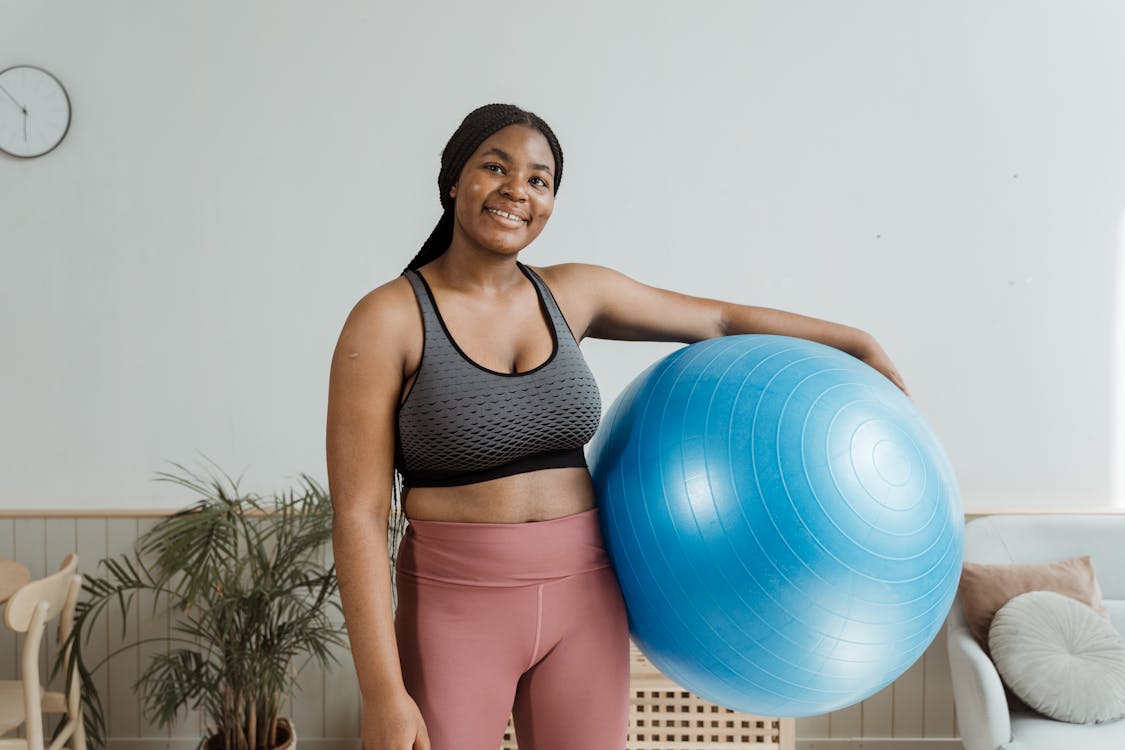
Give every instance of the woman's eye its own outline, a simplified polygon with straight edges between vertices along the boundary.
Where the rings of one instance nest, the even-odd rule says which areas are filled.
[[[484,168],[494,172],[493,167],[497,173],[502,173],[503,169],[500,165],[496,164],[486,164]]]
[[[538,181],[538,184],[543,187],[547,187],[547,182],[540,177],[532,177],[533,181]]]

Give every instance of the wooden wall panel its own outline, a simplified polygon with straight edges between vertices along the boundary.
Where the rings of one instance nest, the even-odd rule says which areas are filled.
[[[947,649],[946,628],[944,625],[925,655],[924,674],[924,704],[923,737],[957,737],[953,708],[951,675]]]
[[[74,518],[45,518],[44,558],[47,575],[57,572],[66,556],[76,551],[77,525]],[[65,692],[65,672],[61,671],[56,677],[48,681],[51,667],[61,652],[57,642],[57,634],[58,618],[50,623],[46,639],[45,650],[47,657],[48,671],[41,673],[41,678],[46,684],[48,690]],[[57,715],[48,719],[45,729],[46,734],[45,739],[49,739],[51,733],[62,718]],[[78,568],[80,574],[83,560],[78,559]]]
[[[17,634],[5,627],[0,626],[0,679],[6,680],[18,678],[19,649],[19,643]],[[0,559],[19,559],[16,553],[15,542],[15,520],[8,518],[0,518]]]
[[[140,736],[141,717],[140,700],[132,687],[140,675],[138,648],[129,648],[119,651],[121,644],[136,642],[139,630],[139,610],[135,596],[123,618],[118,602],[111,602],[101,616],[108,622],[110,653],[117,652],[102,669],[107,670],[109,681],[106,693],[100,695],[106,715],[106,729],[110,737],[135,738]],[[114,558],[131,551],[138,536],[139,518],[108,518],[106,556]]]
[[[854,738],[862,736],[863,732],[862,719],[862,708],[860,704],[835,711],[829,714],[829,736],[833,738]]]
[[[76,522],[76,551],[79,557],[79,572],[86,576],[95,576],[102,577],[106,570],[99,563],[107,554],[109,520],[105,518],[78,518]],[[86,666],[91,669],[104,660],[110,651],[110,634],[108,619],[103,615],[83,640],[82,649]],[[108,710],[109,683],[110,679],[108,664],[93,672],[92,678],[104,710]]]
[[[894,695],[892,713],[892,730],[894,738],[922,738],[924,687],[924,658],[919,658],[893,685]]]
[[[45,549],[46,523],[44,518],[21,518],[15,520],[15,557],[29,569],[32,580],[43,577],[48,573]],[[45,649],[40,652],[39,667],[41,679],[45,679],[49,672]],[[49,632],[54,633],[55,623],[51,623]],[[57,568],[56,564],[51,566],[50,573]]]
[[[797,737],[816,746],[819,740],[872,740],[893,738],[914,742],[957,736],[943,631],[923,656],[898,681],[860,704],[826,715],[797,720]],[[139,534],[159,521],[159,514],[88,515],[79,517],[36,517],[25,514],[14,517],[0,517],[0,556],[20,560],[38,577],[54,571],[68,551],[78,551],[80,572],[105,575],[102,559],[131,549]],[[309,661],[301,672],[299,692],[287,701],[286,710],[294,719],[302,742],[317,744],[359,737],[361,700],[349,650],[337,647],[338,664],[322,670]],[[152,644],[120,653],[93,675],[105,708],[110,736],[117,740],[158,740],[176,745],[200,737],[205,727],[197,710],[168,730],[160,730],[143,718],[140,699],[131,690],[151,652],[169,646]],[[87,665],[92,666],[118,647],[123,624],[128,638],[171,634],[169,612],[159,612],[153,619],[150,600],[137,600],[123,623],[115,607],[107,610],[91,640],[83,644]],[[0,627],[0,678],[15,678],[18,655],[16,637]],[[331,548],[324,548],[325,561],[332,561]],[[42,670],[48,667],[44,656]]]
[[[862,713],[862,726],[863,736],[878,737],[888,737],[893,736],[893,715],[894,687],[893,683],[861,703]]]
[[[146,669],[154,654],[168,654],[170,650],[167,640],[169,629],[168,617],[163,605],[154,611],[156,603],[154,595],[150,592],[140,592],[137,602],[138,612],[138,637],[144,641],[137,647],[138,677]],[[139,719],[139,736],[147,738],[168,738],[172,736],[168,728],[161,728],[145,716],[142,703],[140,703],[141,711]],[[137,519],[137,536],[147,533],[163,519],[146,517]]]
[[[806,737],[827,738],[831,737],[830,714],[824,714],[810,717],[801,718],[797,720],[797,736],[802,737]]]
[[[19,674],[20,649],[23,637],[3,626],[0,620],[0,679],[17,679]],[[7,559],[14,559],[27,564],[17,553],[16,542],[16,520],[10,518],[0,519],[0,557]],[[25,737],[23,727],[19,727],[11,736],[21,738]]]
[[[294,661],[292,668],[297,670],[299,692],[292,696],[291,713],[299,737],[326,737],[324,720],[325,708],[324,700],[325,690],[325,679],[324,670],[312,659],[304,654]],[[322,550],[317,559],[323,563],[324,555]]]

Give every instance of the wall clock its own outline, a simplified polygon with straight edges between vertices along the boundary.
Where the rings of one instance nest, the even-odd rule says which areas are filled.
[[[68,131],[71,113],[69,98],[63,86],[53,75],[38,67],[27,65],[17,65],[0,71],[0,150],[12,156],[26,158],[41,156],[53,150],[61,141]]]

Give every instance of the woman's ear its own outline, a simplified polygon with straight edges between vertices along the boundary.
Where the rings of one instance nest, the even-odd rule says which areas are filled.
[[[450,196],[451,198],[455,198],[456,194],[456,185],[455,185],[450,188]]]

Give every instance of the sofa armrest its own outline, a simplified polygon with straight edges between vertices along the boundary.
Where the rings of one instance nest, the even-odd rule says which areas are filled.
[[[1012,742],[1009,707],[1001,679],[992,662],[969,631],[958,599],[954,603],[947,621],[948,633],[947,643],[958,727],[965,750],[996,750]]]

